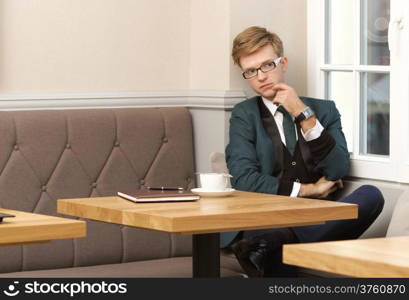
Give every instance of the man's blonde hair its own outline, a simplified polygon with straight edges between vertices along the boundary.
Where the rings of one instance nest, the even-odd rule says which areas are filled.
[[[251,54],[266,45],[271,44],[275,52],[279,57],[283,56],[283,44],[281,40],[277,34],[269,32],[266,28],[255,26],[253,26],[246,29],[236,36],[233,42],[232,56],[234,63],[240,66],[240,58],[245,55]]]

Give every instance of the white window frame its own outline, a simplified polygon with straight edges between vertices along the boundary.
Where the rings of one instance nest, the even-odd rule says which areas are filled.
[[[372,66],[360,65],[360,46],[356,48],[354,67],[348,66],[325,64],[325,0],[309,0],[307,4],[307,45],[308,49],[307,58],[307,72],[308,76],[307,89],[307,95],[312,97],[325,98],[325,71],[339,71],[352,70],[353,74],[355,95],[354,100],[356,109],[354,113],[353,153],[351,157],[351,165],[350,176],[355,177],[407,183],[409,183],[409,61],[407,57],[409,52],[409,24],[408,20],[409,0],[391,0],[390,33],[390,45],[394,47],[391,53],[391,66]],[[360,117],[360,75],[362,71],[390,73],[390,155],[386,157],[374,155],[359,155],[360,135],[359,127]],[[357,23],[360,17],[360,1],[356,0],[354,6],[354,18]],[[354,38],[356,45],[360,45],[360,26],[354,26]]]

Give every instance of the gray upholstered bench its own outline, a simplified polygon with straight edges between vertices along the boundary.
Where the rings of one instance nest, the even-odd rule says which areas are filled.
[[[175,185],[191,188],[195,186],[192,120],[188,110],[184,108],[128,108],[120,109],[17,111],[0,112],[0,207],[52,215],[56,215],[56,199],[115,195],[118,190],[127,190],[146,185]],[[87,220],[87,237],[82,239],[61,240],[35,245],[0,247],[0,276],[9,277],[191,277],[191,235],[176,235]],[[240,268],[235,260],[230,257],[222,257],[222,276],[239,276]]]

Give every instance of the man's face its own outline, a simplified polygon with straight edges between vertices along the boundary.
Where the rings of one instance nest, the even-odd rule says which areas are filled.
[[[265,73],[259,70],[256,76],[246,80],[254,91],[265,98],[271,100],[272,100],[277,92],[271,89],[275,84],[279,83],[284,82],[284,74],[287,68],[288,62],[287,58],[283,57],[279,65],[273,70]],[[272,45],[266,45],[255,52],[244,56],[240,57],[240,65],[243,71],[251,69],[257,69],[262,65],[266,63],[270,62],[278,57],[274,51]]]

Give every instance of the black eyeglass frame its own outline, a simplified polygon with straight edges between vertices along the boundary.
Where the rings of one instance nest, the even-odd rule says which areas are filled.
[[[265,73],[275,70],[277,67],[281,62],[282,57],[279,57],[271,61],[265,63],[260,66],[259,68],[251,69],[250,70],[253,70],[256,72],[255,75],[249,76],[251,77],[246,77],[245,73],[249,71],[249,70],[243,71],[242,75],[244,79],[249,79],[253,78],[257,76],[259,70]],[[273,63],[274,67],[272,68],[268,67],[266,70],[266,65]]]

